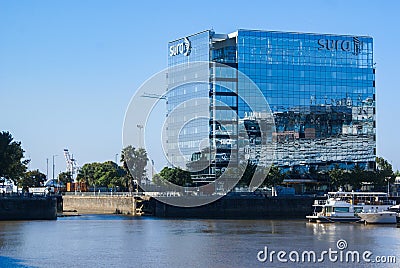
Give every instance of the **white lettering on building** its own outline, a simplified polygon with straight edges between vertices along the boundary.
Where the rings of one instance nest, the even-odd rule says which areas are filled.
[[[170,56],[174,56],[182,54],[185,56],[189,56],[189,55],[191,51],[191,43],[189,39],[185,37],[182,42],[179,43],[174,45],[171,45],[169,49],[170,53],[169,54]]]

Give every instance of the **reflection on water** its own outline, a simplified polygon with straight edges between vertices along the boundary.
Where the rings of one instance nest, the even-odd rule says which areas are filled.
[[[395,226],[379,226],[356,224],[312,224],[302,220],[292,221],[256,220],[188,220],[174,219],[168,220],[149,218],[137,218],[113,215],[87,215],[79,217],[60,218],[56,221],[44,221],[0,222],[0,267],[66,267],[192,267],[239,267],[252,266],[259,267],[272,266],[272,263],[261,263],[257,261],[257,253],[266,246],[272,250],[311,250],[320,251],[336,247],[337,240],[346,239],[349,249],[358,250],[369,250],[378,255],[396,255],[400,262],[400,229]]]
[[[29,266],[22,264],[21,265],[22,260],[15,259],[10,257],[6,257],[0,256],[0,267],[13,267],[20,268],[29,267]]]

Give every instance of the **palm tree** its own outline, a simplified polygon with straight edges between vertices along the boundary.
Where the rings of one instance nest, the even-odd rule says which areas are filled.
[[[138,184],[145,175],[146,173],[145,169],[148,160],[146,151],[142,148],[136,149],[133,146],[129,145],[122,150],[121,155],[121,161],[123,164],[122,166],[126,173],[124,181],[125,185],[128,187],[130,192],[134,191],[133,190],[133,180],[136,179]]]

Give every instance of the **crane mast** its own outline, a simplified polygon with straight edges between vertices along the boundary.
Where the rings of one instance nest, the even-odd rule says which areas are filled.
[[[77,174],[80,168],[73,156],[71,158],[71,156],[68,149],[64,149],[64,155],[66,162],[66,172],[72,175],[71,176],[75,184],[77,181]]]

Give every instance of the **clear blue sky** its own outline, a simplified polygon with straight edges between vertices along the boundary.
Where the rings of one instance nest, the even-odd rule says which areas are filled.
[[[391,162],[396,169],[400,169],[399,115],[400,85],[400,36],[399,1],[232,1],[121,1],[0,1],[0,130],[10,131],[16,140],[21,141],[27,157],[31,159],[30,169],[39,169],[46,174],[46,157],[51,162],[52,155],[56,155],[56,172],[66,169],[62,150],[68,147],[81,165],[88,162],[113,160],[122,147],[122,127],[125,110],[136,89],[150,76],[167,66],[167,42],[186,35],[212,28],[217,32],[228,33],[238,28],[361,35],[371,35],[374,39],[374,54],[377,65],[376,85],[377,93],[377,153]]]

